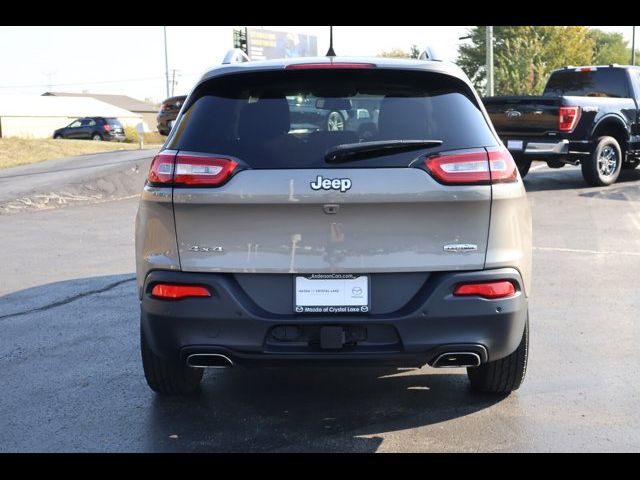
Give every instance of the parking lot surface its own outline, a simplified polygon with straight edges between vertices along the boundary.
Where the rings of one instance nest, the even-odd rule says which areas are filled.
[[[464,370],[330,369],[313,368],[252,370],[237,368],[206,373],[201,393],[190,398],[158,398],[145,384],[138,350],[138,309],[134,278],[133,225],[138,199],[132,198],[0,216],[0,250],[3,254],[0,282],[0,366],[3,394],[0,400],[0,451],[355,451],[360,452],[449,451],[639,451],[640,443],[640,356],[636,355],[640,337],[640,295],[640,170],[624,172],[619,182],[608,188],[586,188],[576,167],[553,170],[537,165],[526,179],[534,222],[534,280],[530,303],[531,339],[528,375],[521,389],[506,398],[471,393]]]

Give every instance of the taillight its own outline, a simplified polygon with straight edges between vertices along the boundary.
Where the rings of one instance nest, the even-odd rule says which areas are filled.
[[[484,150],[464,153],[444,155],[439,155],[427,158],[425,162],[427,169],[438,182],[446,184],[481,184],[490,182],[489,166],[487,153]]]
[[[493,149],[488,150],[489,164],[491,179],[491,183],[505,183],[517,181],[517,167],[509,151],[503,148]]]
[[[152,184],[184,186],[219,186],[228,180],[235,170],[238,164],[234,160],[206,155],[192,154],[178,154],[165,152],[155,156],[152,162],[147,179]]]
[[[237,166],[237,162],[229,159],[189,154],[179,154],[176,158],[174,183],[178,185],[217,186],[227,181]]]
[[[173,153],[160,153],[154,157],[151,164],[147,179],[151,184],[158,184],[171,185],[173,182],[173,176],[175,156],[177,156]]]
[[[313,63],[293,64],[285,66],[285,69],[290,70],[317,69],[364,69],[375,68],[377,65],[370,63],[335,63]]]
[[[471,185],[510,182],[517,180],[517,168],[513,159],[506,149],[486,150],[433,156],[426,159],[425,164],[426,168],[438,182],[450,185]]]
[[[560,107],[559,112],[559,130],[563,132],[571,132],[575,127],[580,117],[581,107],[573,106],[571,107]]]
[[[211,293],[206,287],[190,285],[168,284],[156,284],[153,288],[151,294],[155,298],[175,300],[190,297],[210,297]]]
[[[109,124],[105,124],[103,127],[106,132],[110,132],[111,130],[111,126]]]
[[[454,291],[454,296],[478,296],[483,298],[492,299],[503,298],[513,296],[516,292],[514,284],[509,281],[504,280],[500,281],[481,283],[462,284],[457,286]]]

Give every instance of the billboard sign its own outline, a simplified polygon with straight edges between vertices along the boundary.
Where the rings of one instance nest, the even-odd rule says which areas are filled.
[[[317,36],[298,34],[287,32],[281,32],[258,29],[247,29],[247,47],[249,57],[253,60],[263,60],[283,58],[302,57],[317,56]]]

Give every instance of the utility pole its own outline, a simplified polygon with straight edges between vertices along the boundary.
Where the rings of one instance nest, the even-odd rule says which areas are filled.
[[[636,27],[634,25],[632,28],[632,57],[631,61],[632,65],[635,65],[636,63],[636,59],[635,40],[636,36],[635,31]]]
[[[493,96],[494,94],[493,62],[493,26],[486,26],[486,81],[487,79],[486,88],[486,96]]]
[[[172,70],[171,91],[171,96],[174,96],[175,90],[175,86],[176,86],[178,82],[176,80],[176,72],[179,70],[173,69]]]
[[[166,26],[163,26],[164,36],[164,40],[165,62],[165,66],[166,88],[166,96],[169,97],[169,79],[168,60],[167,43],[167,39]]]

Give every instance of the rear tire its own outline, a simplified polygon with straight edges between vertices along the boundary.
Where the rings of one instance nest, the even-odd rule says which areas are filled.
[[[172,395],[185,395],[196,391],[200,385],[203,374],[203,369],[193,368],[189,367],[184,364],[157,356],[151,349],[146,340],[143,329],[141,329],[141,350],[143,367],[146,380],[150,388],[159,394]]]
[[[99,134],[93,134],[92,136],[92,140],[95,141],[102,141],[103,139],[101,135]]]
[[[521,178],[524,178],[528,173],[530,169],[532,162],[532,160],[524,157],[519,156],[514,158],[517,167],[520,174]]]
[[[622,164],[622,154],[620,146],[615,138],[608,136],[598,138],[596,147],[588,159],[582,162],[581,168],[583,177],[586,183],[591,186],[607,186],[613,184],[617,179],[620,173]]]
[[[473,390],[485,393],[496,393],[500,394],[509,393],[519,388],[525,377],[528,357],[529,329],[528,315],[521,341],[517,349],[511,354],[501,359],[491,362],[486,363],[478,367],[467,368],[467,373]]]

